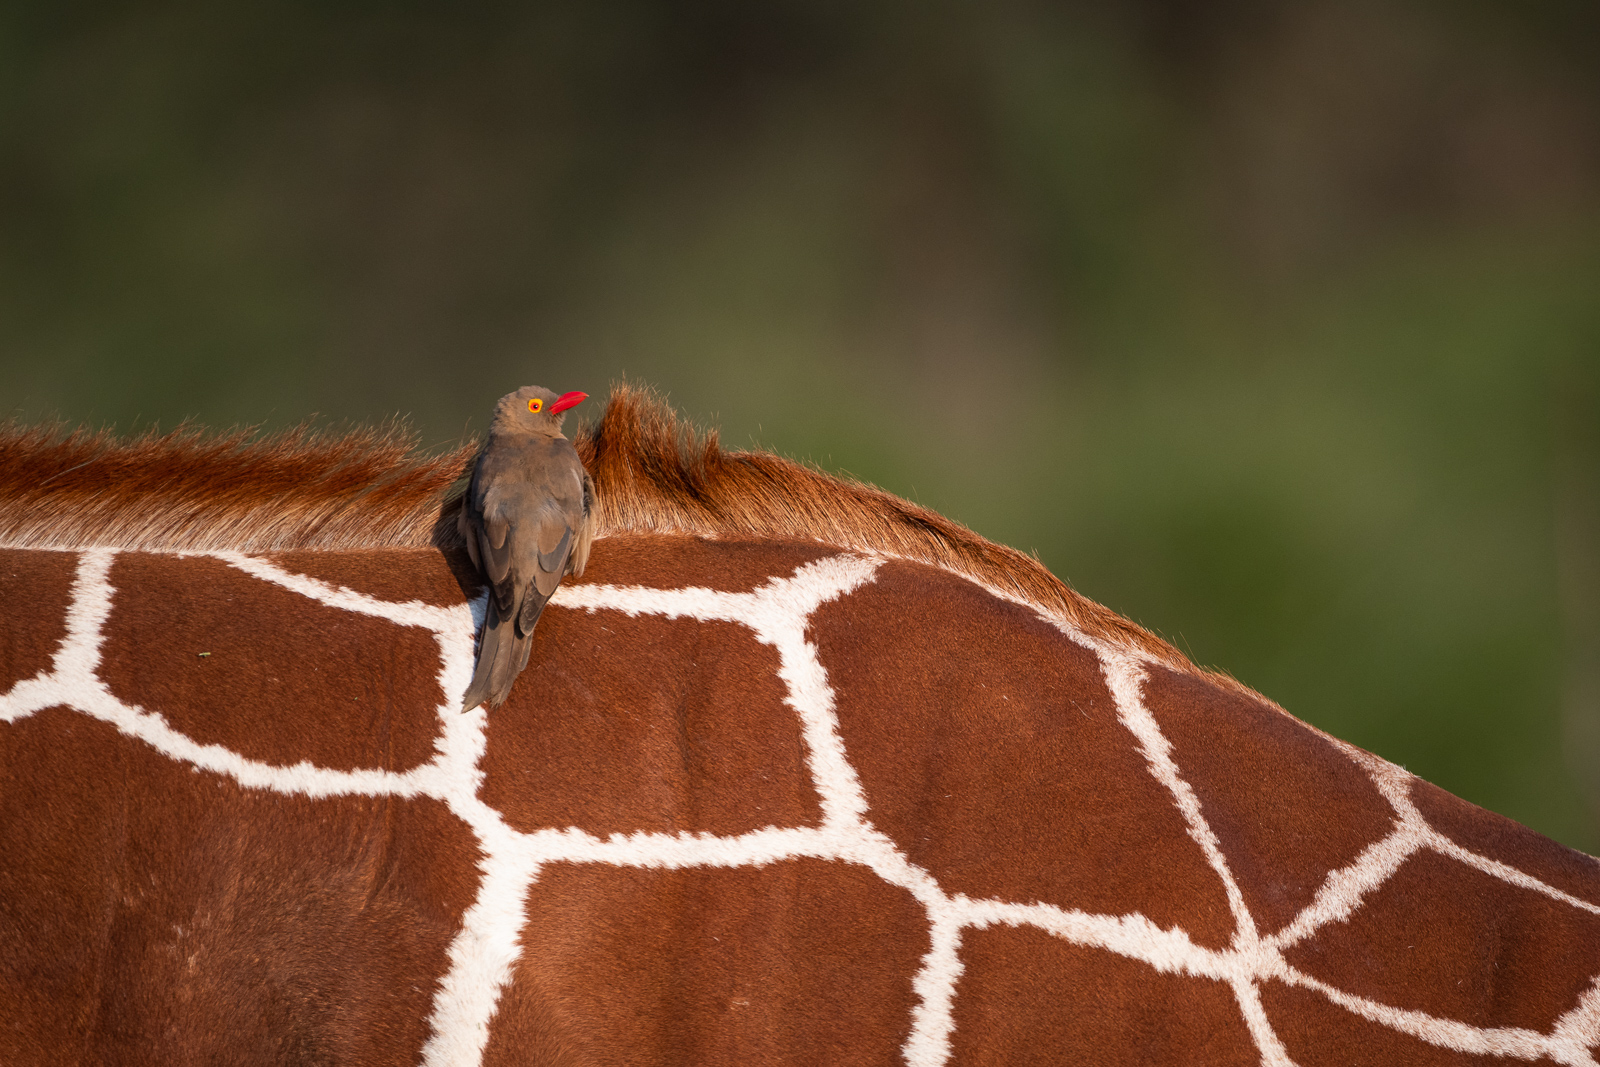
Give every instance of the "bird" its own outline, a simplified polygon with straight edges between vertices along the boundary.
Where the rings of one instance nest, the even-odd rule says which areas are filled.
[[[528,660],[533,630],[549,598],[566,575],[582,576],[593,540],[594,485],[571,442],[560,431],[565,412],[587,398],[582,391],[558,395],[542,387],[525,386],[497,401],[485,443],[474,463],[457,522],[472,561],[489,586],[487,617],[473,677],[463,697],[464,712],[486,702],[492,707],[503,703]]]

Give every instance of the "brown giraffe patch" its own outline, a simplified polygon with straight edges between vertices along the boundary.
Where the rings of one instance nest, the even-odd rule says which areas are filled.
[[[675,589],[696,586],[727,592],[750,592],[777,577],[787,577],[809,562],[838,554],[838,548],[813,542],[717,540],[681,535],[614,534],[596,540],[582,581],[614,585],[637,585],[650,588]]]
[[[1483,1027],[1520,1027],[1547,1032],[1590,985],[1600,938],[1600,917],[1500,880],[1437,853],[1425,850],[1409,858],[1346,922],[1331,924],[1284,953],[1288,963],[1342,990],[1385,1003]]]
[[[5,745],[0,748],[0,934],[0,1026],[0,1062],[44,1062],[59,1047],[79,1047],[94,1021],[95,978],[106,965],[106,916],[114,913],[120,897],[119,856],[125,849],[126,797],[115,730],[67,708],[49,708],[5,727]],[[93,768],[93,773],[75,777],[66,772],[74,768]]]
[[[559,864],[546,869],[530,890],[522,954],[493,1024],[484,1060],[486,1067],[533,1063],[748,1065],[752,1064],[899,1065],[914,1001],[911,978],[929,945],[923,911],[905,891],[886,884],[864,868],[838,862],[801,859],[754,868],[666,870]]]
[[[457,549],[436,550],[387,549],[362,551],[297,551],[272,554],[264,557],[284,570],[314,578],[335,587],[341,587],[382,600],[398,603],[416,601],[435,606],[454,606],[478,591],[481,583],[464,551]]]
[[[1142,698],[1173,748],[1173,758],[1196,795],[1259,929],[1264,935],[1287,925],[1312,899],[1329,872],[1352,862],[1367,846],[1390,832],[1395,815],[1364,771],[1311,729],[1272,707],[1218,687],[1201,678],[1154,666],[1148,668]],[[1314,804],[1286,805],[1280,801],[1285,792],[1317,800]]]
[[[1221,946],[1231,939],[1234,924],[1219,879],[1187,832],[1170,794],[1152,777],[1132,735],[1121,723],[1096,657],[1026,608],[1000,600],[970,582],[922,565],[897,563],[882,566],[874,582],[814,613],[810,630],[833,686],[843,741],[864,787],[872,821],[949,891],[1114,914],[1139,911],[1163,927],[1183,925],[1198,944]]]
[[[76,553],[17,550],[0,550],[0,600],[5,606],[0,634],[0,692],[9,691],[17,682],[50,669],[55,652],[66,633],[65,616],[76,566]]]
[[[437,801],[347,797],[316,800],[250,790],[177,763],[107,725],[66,709],[47,709],[8,726],[0,763],[0,926],[28,929],[28,937],[0,939],[0,1057],[7,1062],[60,1062],[74,1050],[91,1063],[312,1063],[385,1064],[417,1062],[445,953],[476,890],[478,853],[469,830]]]
[[[219,560],[125,553],[117,558],[110,573],[116,592],[102,647],[101,676],[116,697],[162,715],[175,728],[199,742],[223,745],[246,757],[283,767],[303,761],[334,769],[377,768],[404,770],[431,760],[438,724],[434,709],[444,700],[435,681],[439,650],[431,632],[328,607],[279,586],[246,575]]]
[[[1468,1054],[1440,1047],[1357,1016],[1328,1001],[1321,993],[1270,981],[1263,984],[1261,996],[1264,1009],[1292,1061],[1299,1067],[1490,1067],[1509,1067],[1527,1060]]]
[[[1073,945],[1037,929],[999,926],[966,932],[960,954],[965,969],[957,985],[951,1067],[1050,1065],[1069,1063],[1155,1067],[1159,1065],[1260,1065],[1261,1059],[1244,1024],[1230,986],[1213,980],[1158,972],[1147,964],[1102,950]]]
[[[530,662],[507,701],[489,716],[481,798],[521,831],[572,825],[598,835],[638,831],[740,833],[765,826],[812,825],[820,819],[820,805],[807,770],[797,714],[785,704],[777,652],[736,623],[553,608],[547,609],[534,633]]]
[[[1503,816],[1476,806],[1420,779],[1412,779],[1409,791],[1409,797],[1432,827],[1456,843],[1482,855],[1494,857],[1579,899],[1600,905],[1600,860],[1566,847]]]

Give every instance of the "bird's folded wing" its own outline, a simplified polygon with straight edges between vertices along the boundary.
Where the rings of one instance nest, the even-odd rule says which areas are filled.
[[[540,571],[560,575],[564,567],[572,536],[572,529],[563,523],[561,536],[555,546],[547,551],[543,544],[547,539],[541,536],[541,545],[537,558]]]
[[[593,512],[594,496],[592,480],[588,472],[584,471],[582,476],[583,506],[582,516],[569,563],[570,571],[575,575],[581,577],[586,566],[597,520]]]
[[[481,572],[482,564],[479,553],[477,528],[469,501],[463,498],[457,517],[457,529],[465,544],[474,569]]]
[[[539,524],[538,533],[538,548],[533,576],[535,586],[543,596],[548,597],[553,594],[565,572],[566,561],[571,549],[573,532],[563,516],[547,514]]]
[[[491,584],[497,586],[504,582],[512,570],[515,538],[511,536],[511,523],[499,516],[485,515],[482,521],[478,547],[482,558],[484,572]]]

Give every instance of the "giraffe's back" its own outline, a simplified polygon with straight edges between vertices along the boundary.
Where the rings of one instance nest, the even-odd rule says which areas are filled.
[[[598,540],[584,580],[564,586],[539,624],[530,665],[499,709],[458,709],[472,666],[471,582],[460,561],[427,549],[260,556],[1,552],[0,685],[0,1062],[11,1063],[1186,1063],[1591,1063],[1600,1034],[1600,866],[1312,730],[1263,701],[1105,643],[935,567],[808,544],[629,534]]]

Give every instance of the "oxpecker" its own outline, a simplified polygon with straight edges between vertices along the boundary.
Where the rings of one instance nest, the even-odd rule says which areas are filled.
[[[474,566],[484,575],[490,590],[486,621],[474,675],[463,699],[464,711],[487,701],[492,706],[502,703],[528,660],[533,630],[550,596],[567,573],[582,576],[593,536],[592,510],[594,497],[592,482],[570,441],[560,431],[565,412],[586,398],[583,392],[554,393],[541,387],[525,386],[497,401],[485,445],[476,459],[457,522]]]

